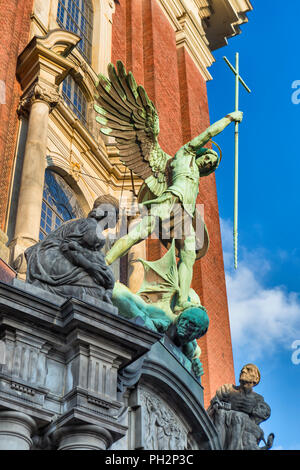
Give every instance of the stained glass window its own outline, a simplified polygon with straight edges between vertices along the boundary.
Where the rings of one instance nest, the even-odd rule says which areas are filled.
[[[79,35],[82,38],[77,47],[88,62],[91,62],[92,43],[93,27],[93,9],[91,0],[58,0],[57,21],[60,26],[68,31],[73,32]]]
[[[59,227],[64,222],[68,220],[80,217],[84,217],[84,214],[78,202],[74,191],[70,188],[62,177],[56,173],[50,170],[46,170],[45,175],[45,180],[42,205],[39,239],[43,240],[47,234]]]
[[[62,95],[64,100],[77,117],[81,120],[81,121],[85,126],[87,123],[86,117],[87,115],[87,101],[82,91],[78,85],[73,78],[69,75],[63,82]]]

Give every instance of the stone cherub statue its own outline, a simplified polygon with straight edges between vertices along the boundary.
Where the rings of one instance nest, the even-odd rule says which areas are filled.
[[[262,396],[252,391],[254,387],[260,382],[260,373],[257,367],[252,364],[247,364],[242,368],[239,380],[241,385],[237,386],[231,384],[224,385],[218,389],[215,396],[211,401],[210,407],[207,410],[216,427],[224,450],[267,450],[272,447],[274,439],[274,434],[269,435],[267,441],[265,441],[263,432],[259,425],[270,417],[271,409]],[[266,444],[262,447],[258,447],[262,440]]]
[[[93,208],[86,218],[75,219],[65,223],[51,233],[43,240],[26,250],[27,269],[26,280],[30,284],[61,296],[82,298],[83,294],[89,295],[98,299],[111,303],[112,293],[115,282],[111,268],[106,264],[102,250],[105,243],[105,236],[101,233],[108,228],[114,228],[118,220],[119,208],[118,200],[109,195],[99,196],[95,201]]]
[[[192,302],[188,300],[193,273],[193,266],[196,259],[204,256],[208,248],[208,234],[205,226],[204,243],[197,247],[197,238],[194,227],[197,214],[196,203],[200,178],[206,176],[215,171],[219,162],[217,153],[204,147],[212,138],[221,132],[232,122],[241,122],[242,112],[233,112],[212,125],[201,134],[180,148],[173,158],[162,150],[158,143],[159,121],[156,109],[143,87],[137,85],[131,71],[127,74],[122,61],[117,61],[117,71],[111,63],[108,67],[109,79],[100,74],[97,86],[98,94],[95,110],[98,114],[96,120],[102,125],[101,132],[115,138],[121,160],[131,171],[144,180],[144,184],[139,194],[139,201],[146,207],[151,206],[151,213],[144,216],[139,224],[131,231],[115,243],[105,257],[108,265],[128,252],[131,247],[147,237],[155,230],[157,217],[163,224],[178,207],[183,209],[185,220],[185,232],[181,238],[176,240],[177,253],[179,257],[178,270],[180,291],[173,310],[178,313],[192,306]],[[170,240],[159,238],[166,245],[174,238],[171,233]],[[173,221],[173,227],[179,221]]]

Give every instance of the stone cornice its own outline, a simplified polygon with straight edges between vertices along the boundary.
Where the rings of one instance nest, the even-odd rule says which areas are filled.
[[[35,36],[23,51],[18,58],[17,71],[17,76],[24,91],[30,88],[33,83],[39,79],[46,81],[50,84],[57,85],[62,82],[74,64],[67,59],[67,56],[80,40],[79,36],[62,30],[55,30],[42,37]]]
[[[247,21],[246,13],[253,9],[249,0],[157,0],[164,11],[175,31],[177,47],[185,47],[198,68],[203,77],[207,80],[212,79],[207,69],[215,61],[211,51],[227,44],[227,38],[240,33],[239,26]]]
[[[205,80],[210,80],[211,76],[207,69],[207,67],[211,66],[214,61],[214,59],[208,47],[208,42],[206,38],[205,33],[200,23],[197,25],[191,15],[183,14],[179,20],[180,30],[176,32],[176,44],[178,48],[184,46],[187,50],[201,73]]]
[[[248,21],[246,14],[253,9],[250,0],[210,0],[211,8],[212,6],[213,13],[206,22],[206,34],[209,42],[209,46],[212,51],[226,45],[227,43],[227,39],[241,33],[240,32],[240,25]]]

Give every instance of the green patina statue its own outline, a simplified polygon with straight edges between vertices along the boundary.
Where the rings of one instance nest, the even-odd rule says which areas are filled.
[[[209,322],[208,316],[205,308],[201,305],[199,297],[193,289],[190,289],[188,299],[192,302],[193,306],[186,309],[178,315],[174,313],[174,306],[180,291],[178,281],[178,275],[176,267],[175,242],[173,241],[169,250],[162,258],[154,262],[150,262],[145,260],[138,260],[143,263],[145,274],[143,283],[138,293],[134,294],[122,283],[116,282],[113,292],[112,299],[113,304],[117,307],[120,315],[128,319],[132,319],[141,318],[145,326],[153,330],[166,334],[179,349],[184,356],[190,360],[192,369],[196,376],[201,376],[203,373],[203,368],[200,360],[201,350],[196,341],[205,334],[208,328]]]
[[[204,256],[207,251],[209,242],[207,230],[203,223],[203,234],[199,243],[195,229],[195,224],[199,216],[196,205],[200,178],[209,175],[218,167],[219,161],[217,152],[204,147],[212,138],[221,132],[232,122],[242,122],[242,113],[238,111],[229,114],[212,125],[201,134],[180,148],[173,158],[162,150],[158,143],[159,121],[155,107],[142,86],[138,86],[131,72],[127,74],[122,61],[117,61],[117,71],[111,63],[108,67],[109,80],[104,75],[99,75],[97,104],[94,108],[98,114],[96,120],[102,125],[101,132],[115,138],[121,160],[127,168],[145,181],[139,193],[139,201],[143,206],[151,209],[134,229],[116,242],[106,255],[106,261],[108,265],[128,252],[131,247],[149,236],[155,230],[157,218],[161,222],[160,227],[171,217],[171,229],[169,237],[160,236],[162,243],[169,247],[171,241],[175,239],[174,232],[179,219],[173,216],[181,207],[185,220],[185,229],[182,237],[177,238],[175,244],[179,261],[177,266],[179,291],[176,300],[176,304],[172,308],[175,315],[196,305],[190,295],[190,290],[195,260]]]

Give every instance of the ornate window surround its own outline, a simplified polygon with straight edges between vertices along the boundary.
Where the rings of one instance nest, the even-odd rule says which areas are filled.
[[[74,102],[66,103],[70,100],[65,99],[65,94],[63,91],[64,84],[62,82],[60,91],[64,99],[60,103],[59,110],[67,107],[71,112],[74,117],[78,120],[78,124],[86,129],[93,138],[97,141],[99,137],[99,127],[95,119],[95,112],[93,106],[96,89],[95,84],[97,80],[97,75],[89,64],[83,59],[77,48],[70,53],[69,58],[73,63],[73,67],[70,71],[69,75],[79,88],[86,102],[86,111],[84,114],[83,119],[80,113],[73,109]]]
[[[97,73],[107,74],[107,65],[111,59],[112,25],[112,16],[115,11],[115,0],[91,0],[94,12],[94,21],[91,56],[91,68]],[[33,12],[31,16],[32,24],[31,26],[30,39],[35,35],[41,36],[52,30],[60,28],[57,19],[58,4],[59,0],[34,0]],[[105,47],[98,46],[105,43]],[[83,56],[80,57],[82,62]]]

